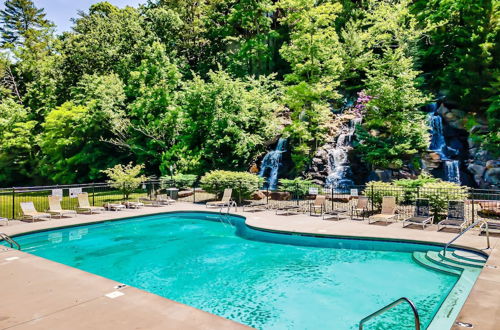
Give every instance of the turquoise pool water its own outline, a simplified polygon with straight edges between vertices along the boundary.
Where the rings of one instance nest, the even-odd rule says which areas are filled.
[[[220,222],[217,215],[201,213],[172,213],[31,234],[16,237],[24,251],[121,282],[200,309],[261,329],[357,329],[358,323],[362,318],[403,295],[414,301],[420,313],[424,327],[428,326],[441,304],[459,278],[431,270],[414,263],[411,252],[418,250],[427,251],[435,248],[431,246],[412,244],[295,236],[261,232],[246,227],[242,218],[234,217],[226,218],[225,223]],[[366,329],[409,329],[413,324],[413,316],[408,306],[401,306],[368,323]]]

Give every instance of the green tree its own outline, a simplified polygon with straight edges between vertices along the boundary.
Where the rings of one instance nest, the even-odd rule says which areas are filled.
[[[35,142],[35,136],[32,132],[36,124],[36,121],[29,120],[29,114],[28,110],[11,99],[7,98],[0,103],[0,181],[2,186],[13,185],[18,185],[32,178],[36,175],[34,156],[36,149],[34,148]]]
[[[4,4],[5,8],[0,11],[0,22],[1,24],[0,31],[2,39],[2,45],[15,46],[25,45],[26,42],[36,36],[39,31],[44,30],[52,26],[52,23],[46,19],[46,15],[43,9],[36,8],[32,0],[6,0]]]
[[[118,164],[111,168],[100,171],[106,174],[109,178],[108,183],[113,187],[120,190],[123,194],[125,199],[128,199],[131,193],[132,193],[148,178],[144,175],[141,175],[142,170],[144,169],[144,165],[134,165],[130,163],[126,165]]]
[[[199,174],[212,169],[222,169],[241,170],[246,168],[264,149],[265,142],[272,138],[278,130],[275,112],[279,107],[276,91],[278,87],[272,78],[262,76],[258,79],[252,78],[245,80],[234,78],[224,71],[209,72],[209,78],[205,80],[198,76],[184,84],[180,98],[180,103],[184,118],[184,126],[178,139],[178,143],[163,155],[163,168],[175,164],[181,172],[195,173]]]
[[[341,55],[341,46],[336,30],[335,21],[342,8],[339,3],[326,2],[320,3],[310,0],[301,1],[295,0],[280,0],[277,5],[285,12],[282,21],[290,27],[290,41],[282,47],[280,51],[283,57],[290,63],[292,72],[285,76],[285,81],[288,85],[285,98],[286,104],[293,110],[292,117],[293,123],[287,129],[287,136],[291,139],[292,151],[292,157],[297,171],[302,171],[315,150],[326,137],[329,122],[332,118],[329,108],[329,102],[338,98],[337,88],[343,65]]]
[[[367,94],[373,97],[368,103],[363,125],[357,132],[359,143],[356,144],[356,149],[364,160],[376,168],[389,168],[398,169],[412,161],[428,148],[429,136],[424,116],[418,108],[430,100],[419,88],[419,76],[421,72],[415,69],[416,65],[416,45],[423,32],[417,27],[417,23],[409,8],[409,1],[405,0],[393,1],[386,0],[369,2],[362,19],[365,24],[362,35],[363,41],[371,55],[367,66],[363,68],[363,86],[366,90]]]

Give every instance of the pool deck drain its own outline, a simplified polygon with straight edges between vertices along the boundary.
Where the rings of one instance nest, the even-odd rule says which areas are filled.
[[[248,327],[129,286],[120,287],[121,283],[16,250],[0,248],[0,289],[3,304],[0,313],[0,329],[194,329],[244,329]],[[443,243],[448,242],[457,233],[436,232],[434,225],[425,230],[402,228],[400,223],[384,226],[368,225],[366,221],[327,221],[306,215],[278,216],[268,210],[258,213],[232,212],[247,217],[247,225],[267,230],[322,235],[350,236],[370,238],[395,239]],[[500,320],[500,237],[492,237],[487,266],[482,271],[452,329],[463,329],[458,323],[470,323],[477,329],[499,329]],[[138,210],[128,210],[89,215],[31,223],[13,221],[7,226],[0,226],[0,231],[10,235],[80,224],[87,224],[109,220],[167,212],[182,211],[209,211],[202,205],[187,203],[179,203],[169,206],[156,208],[148,207]],[[485,248],[486,240],[475,232],[468,232],[456,242],[458,245],[479,250]],[[115,292],[121,294],[117,298]]]

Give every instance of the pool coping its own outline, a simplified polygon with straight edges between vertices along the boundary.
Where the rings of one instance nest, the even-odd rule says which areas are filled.
[[[476,287],[480,287],[479,292],[481,289],[481,285],[485,280],[489,285],[492,280],[495,284],[496,293],[500,292],[500,275],[496,269],[484,267],[456,320],[465,323],[471,323],[476,327],[483,329],[495,329],[496,321],[491,321],[491,318],[481,318],[475,317],[477,308],[477,300],[480,299],[483,305],[492,305],[498,310],[500,310],[500,305],[494,298],[499,297],[494,294],[489,296],[490,300],[484,301],[483,297],[477,297]],[[98,220],[87,219],[69,224],[63,224],[55,226],[51,224],[32,230],[29,225],[21,225],[25,229],[15,230],[9,230],[13,237],[25,234],[48,231],[61,228],[76,227],[94,224],[117,221],[151,215],[185,212],[201,212],[220,213],[206,208],[202,205],[178,203],[176,207],[156,208],[154,211],[145,213],[141,212],[136,212],[126,216],[108,217],[113,213],[108,213],[103,217],[96,219]],[[376,236],[356,235],[343,235],[314,232],[311,230],[304,231],[296,228],[290,231],[276,230],[276,226],[268,225],[267,226],[252,224],[253,213],[244,213],[238,212],[229,214],[245,219],[246,225],[253,229],[295,235],[303,235],[329,238],[337,238],[371,240],[379,240],[439,246],[443,246],[444,243],[435,241],[410,239],[394,237],[392,238]],[[489,254],[487,265],[491,262],[491,267],[500,260],[500,253],[497,247],[499,239],[497,239]],[[472,250],[477,253],[486,254],[476,246],[460,244],[453,244],[453,248]],[[298,217],[306,218],[309,222],[311,217],[304,215],[298,215]],[[274,218],[270,211],[266,211],[266,216]],[[456,325],[451,328],[455,330],[463,329]],[[81,271],[88,276],[98,276],[93,274]],[[169,300],[166,297],[161,299]],[[4,227],[1,227],[3,232]],[[483,273],[488,273],[483,276]],[[276,216],[282,218],[282,216]]]

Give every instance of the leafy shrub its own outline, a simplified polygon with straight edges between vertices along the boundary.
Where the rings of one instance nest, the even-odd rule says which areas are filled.
[[[438,182],[429,182],[424,184],[421,188],[419,194],[420,198],[429,199],[430,205],[433,212],[435,216],[447,210],[448,201],[455,200],[465,200],[468,195],[468,187],[457,184],[456,183],[439,180]]]
[[[201,186],[207,192],[216,194],[220,197],[226,188],[233,188],[233,194],[240,193],[242,198],[249,198],[253,192],[257,191],[264,180],[257,175],[246,172],[239,172],[219,170],[214,170],[204,175],[200,180]]]
[[[281,179],[279,180],[280,188],[281,190],[294,193],[297,197],[300,197],[305,195],[308,194],[309,188],[313,186],[312,181],[303,179],[301,178],[296,178],[294,179]]]
[[[125,199],[128,199],[130,194],[139,187],[141,183],[147,180],[147,177],[143,175],[139,175],[144,168],[144,165],[138,165],[134,166],[131,162],[127,165],[123,165],[119,164],[111,168],[101,171],[106,174],[107,174],[110,179],[107,182],[113,187],[119,190],[123,193]]]
[[[174,186],[180,189],[187,189],[193,187],[195,182],[197,178],[197,175],[191,174],[180,174],[180,173],[173,176],[165,176],[161,177],[161,185],[162,189],[168,188],[172,186]]]
[[[371,181],[366,184],[366,188],[363,192],[363,195],[367,196],[375,207],[380,208],[382,203],[383,196],[392,196],[396,197],[396,201],[399,203],[402,199],[403,195],[403,190],[395,186],[391,183],[387,182],[375,181]]]

